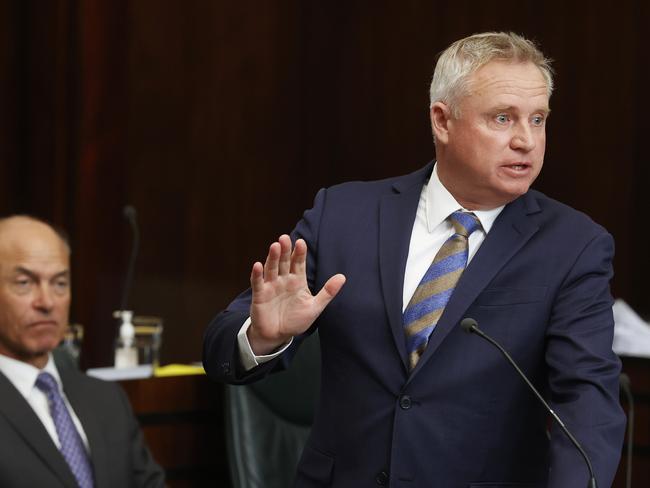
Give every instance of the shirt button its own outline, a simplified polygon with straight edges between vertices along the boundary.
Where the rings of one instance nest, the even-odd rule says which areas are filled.
[[[389,474],[385,471],[381,471],[381,472],[377,474],[376,479],[377,484],[383,486],[387,484],[389,478]]]
[[[411,399],[409,395],[402,395],[399,399],[399,403],[400,407],[404,410],[407,410],[411,408],[412,404],[412,403]]]

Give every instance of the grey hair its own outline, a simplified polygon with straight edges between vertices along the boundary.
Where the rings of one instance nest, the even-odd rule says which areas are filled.
[[[458,107],[460,99],[467,94],[469,89],[468,84],[470,76],[487,63],[494,60],[510,61],[520,63],[531,62],[539,68],[546,82],[548,96],[551,96],[553,89],[553,73],[550,59],[546,58],[533,42],[521,36],[511,32],[485,32],[467,37],[456,41],[441,53],[435,68],[430,88],[430,106],[439,101],[445,103],[451,110],[455,117],[460,116]]]

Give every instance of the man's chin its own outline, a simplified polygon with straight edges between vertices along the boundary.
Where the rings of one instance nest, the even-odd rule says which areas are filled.
[[[15,350],[11,352],[5,352],[4,354],[13,359],[29,364],[38,368],[43,368],[46,364],[50,353],[52,349],[46,348],[28,348],[30,349]]]
[[[41,338],[28,346],[28,354],[35,358],[40,357],[45,357],[58,346],[60,342],[60,338],[56,336],[57,337]]]
[[[480,204],[476,204],[473,209],[480,210],[489,210],[509,204],[527,192],[528,188],[526,186],[525,190],[509,188],[505,191],[502,191],[498,193],[492,192],[484,195],[484,197],[480,199]],[[469,210],[471,208],[466,206]]]
[[[530,188],[530,184],[520,184],[516,185],[512,185],[505,188],[502,194],[502,204],[506,204],[511,202],[528,192]]]

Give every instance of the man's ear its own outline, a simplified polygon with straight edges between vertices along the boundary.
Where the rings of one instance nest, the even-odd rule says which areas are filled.
[[[447,105],[442,102],[438,101],[431,106],[430,112],[430,116],[432,131],[436,141],[446,145],[448,139],[448,123],[451,117],[451,111]]]

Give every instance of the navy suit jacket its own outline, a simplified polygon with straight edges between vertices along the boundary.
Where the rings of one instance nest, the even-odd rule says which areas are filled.
[[[372,487],[381,484],[402,488],[533,487],[571,488],[587,486],[588,474],[584,461],[556,426],[549,427],[547,414],[496,348],[474,335],[467,335],[457,324],[469,316],[508,350],[587,451],[594,466],[599,488],[610,486],[619,461],[625,421],[618,399],[619,360],[612,352],[613,323],[609,282],[612,275],[613,240],[609,234],[586,216],[533,190],[506,206],[462,276],[414,372],[409,372],[402,321],[402,288],[411,232],[422,187],[431,173],[432,165],[406,176],[379,181],[347,183],[320,191],[291,236],[305,239],[308,246],[308,283],[315,292],[335,273],[344,273],[348,281],[317,321],[322,351],[321,396],[315,422],[298,468],[296,487]],[[247,290],[214,319],[206,332],[203,363],[211,377],[232,383],[247,383],[287,364],[300,338],[279,358],[245,373],[240,367],[235,336],[249,313],[250,294]]]

